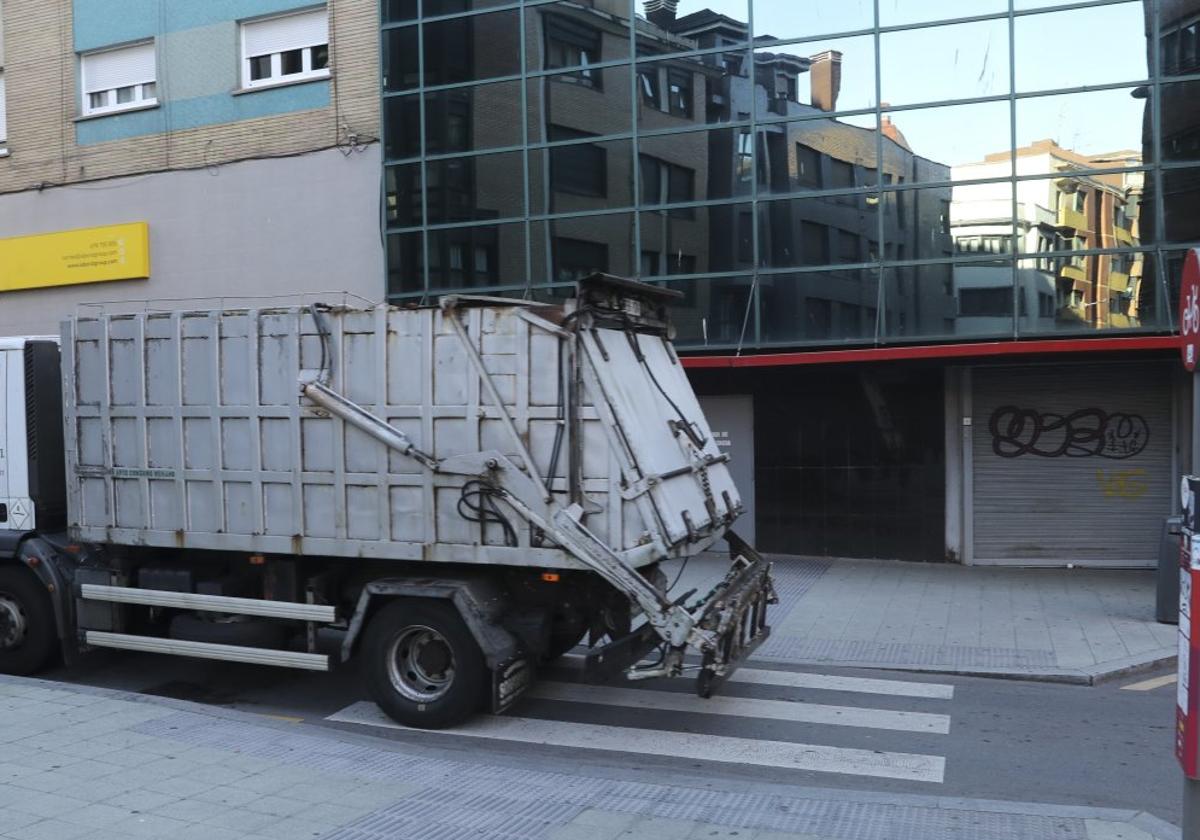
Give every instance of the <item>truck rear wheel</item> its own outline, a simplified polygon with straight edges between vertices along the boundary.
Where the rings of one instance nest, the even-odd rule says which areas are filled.
[[[0,673],[15,675],[28,675],[37,672],[48,664],[56,650],[57,640],[52,604],[46,591],[33,574],[21,566],[0,566]]]
[[[406,726],[430,729],[450,727],[465,720],[480,709],[486,697],[488,669],[477,643],[452,604],[446,602],[414,600],[394,601],[381,609],[369,623],[362,650],[367,687],[373,699],[391,718]]]

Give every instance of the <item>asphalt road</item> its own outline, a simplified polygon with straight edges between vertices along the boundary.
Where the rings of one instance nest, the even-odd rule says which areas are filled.
[[[1094,687],[882,671],[752,666],[739,672],[716,702],[693,697],[689,681],[657,681],[617,687],[583,685],[578,663],[570,660],[541,674],[538,697],[525,698],[503,718],[484,716],[459,733],[404,730],[385,725],[363,694],[354,668],[323,674],[101,650],[76,667],[42,675],[50,679],[165,696],[228,707],[294,721],[296,725],[340,728],[453,753],[485,752],[490,760],[648,779],[665,771],[703,780],[707,784],[747,790],[756,782],[1146,810],[1177,825],[1181,817],[1181,780],[1173,754],[1174,683],[1147,673]]]

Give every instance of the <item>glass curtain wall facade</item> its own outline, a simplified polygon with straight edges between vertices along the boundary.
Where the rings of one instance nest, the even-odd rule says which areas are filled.
[[[389,299],[401,304],[460,290],[547,299],[567,294],[574,279],[596,270],[636,277],[684,292],[675,314],[681,346],[697,349],[857,345],[1169,331],[1175,319],[1172,292],[1185,249],[1200,241],[1200,0],[1103,0],[1065,5],[1047,0],[976,0],[967,6],[951,0],[381,0],[385,153],[383,223],[387,238]]]

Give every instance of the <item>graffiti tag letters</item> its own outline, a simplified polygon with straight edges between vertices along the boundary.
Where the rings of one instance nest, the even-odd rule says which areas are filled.
[[[1143,451],[1148,443],[1150,429],[1141,415],[1125,413],[1109,413],[1097,408],[1086,408],[1064,415],[1006,405],[995,409],[989,421],[993,452],[1000,457],[1015,458],[1026,454],[1047,458],[1096,456],[1113,459],[1130,458]]]

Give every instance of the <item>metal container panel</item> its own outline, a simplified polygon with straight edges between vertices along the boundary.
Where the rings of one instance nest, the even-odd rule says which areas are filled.
[[[417,447],[439,459],[493,449],[526,467],[496,408],[491,405],[460,338],[439,309],[375,309],[323,311],[330,340],[324,342],[311,312],[303,308],[153,313],[72,318],[63,325],[70,525],[76,539],[167,547],[577,568],[582,564],[561,550],[531,544],[530,529],[512,517],[519,545],[507,546],[500,526],[481,527],[458,513],[464,477],[434,473],[301,398],[298,383],[328,374],[330,387],[407,434]],[[547,476],[558,426],[562,340],[523,316],[520,305],[460,309],[465,327],[541,476]],[[620,463],[594,404],[582,401],[582,486],[591,505],[583,523],[620,552],[662,538],[673,556],[696,553],[712,541],[678,544],[644,503],[622,499]],[[572,449],[564,444],[549,487],[564,499]],[[668,387],[691,408],[696,402],[677,364]],[[675,519],[670,528],[677,532],[679,503],[668,500]],[[728,472],[719,464],[718,486],[726,488]],[[674,485],[663,492],[677,498],[683,490]]]

